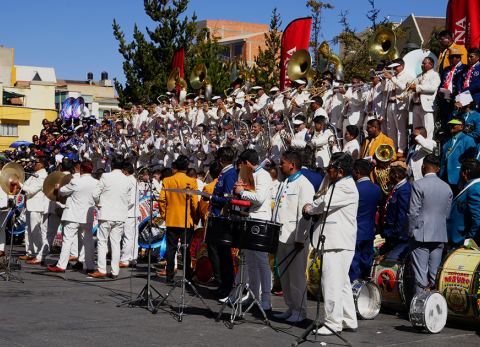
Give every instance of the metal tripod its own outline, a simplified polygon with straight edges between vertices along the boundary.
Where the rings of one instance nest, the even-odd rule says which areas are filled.
[[[5,255],[7,262],[4,268],[0,272],[0,276],[6,281],[10,281],[15,280],[24,283],[22,278],[20,276],[16,276],[14,273],[15,270],[20,269],[20,265],[17,260],[17,262],[13,268],[12,265],[13,241],[14,237],[13,232],[10,232],[10,241],[9,245],[8,254]],[[15,217],[14,212],[14,208],[12,207],[7,210],[5,218],[0,227],[0,230],[5,230],[8,219],[8,215],[12,213],[14,219]],[[14,201],[16,201],[18,195],[14,196]]]

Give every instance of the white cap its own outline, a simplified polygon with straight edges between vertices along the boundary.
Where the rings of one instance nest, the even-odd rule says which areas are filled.
[[[217,101],[216,100],[220,99],[220,96],[214,96],[210,99],[213,101]]]
[[[194,102],[196,102],[200,99],[199,98],[198,96],[194,98]]]
[[[275,86],[271,88],[270,91],[271,92],[275,92],[279,91],[279,88]]]
[[[307,83],[305,81],[301,79],[298,79],[294,81],[295,83],[303,85]]]
[[[401,65],[402,64],[397,63],[393,63],[387,66],[389,68],[394,68]]]
[[[455,101],[461,103],[462,106],[466,106],[472,103],[473,101],[470,91],[466,91],[460,94],[459,94],[455,97]]]
[[[299,119],[296,119],[291,122],[295,125],[300,125],[305,123],[303,121]]]
[[[250,89],[255,90],[259,90],[264,88],[260,86],[259,86],[254,86]]]

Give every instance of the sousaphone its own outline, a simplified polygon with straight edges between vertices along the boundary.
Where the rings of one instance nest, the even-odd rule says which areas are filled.
[[[288,78],[292,81],[303,78],[307,79],[313,75],[311,71],[311,67],[312,65],[310,53],[305,49],[300,49],[293,54],[288,62],[287,67],[287,72]]]
[[[187,83],[184,79],[180,77],[180,71],[178,67],[173,69],[168,78],[167,83],[167,90],[170,91],[174,90],[177,84],[181,85],[181,89],[186,91],[187,87]]]
[[[386,26],[379,26],[371,37],[369,43],[369,55],[372,60],[376,61],[387,60],[391,60],[395,59],[399,57],[398,51],[396,47],[396,36],[392,29]]]
[[[14,162],[10,162],[4,166],[0,173],[0,186],[5,193],[9,195],[15,195],[19,193],[21,189],[18,183],[23,183],[25,180],[25,172],[23,167],[19,164]]]
[[[62,198],[57,196],[55,190],[56,185],[58,184],[60,188],[64,186],[70,182],[73,176],[70,174],[66,174],[59,171],[55,171],[47,176],[44,181],[42,190],[49,200],[53,201],[57,201],[64,204],[67,198]]]

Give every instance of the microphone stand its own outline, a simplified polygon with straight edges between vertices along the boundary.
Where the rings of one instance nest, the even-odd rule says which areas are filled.
[[[3,271],[0,272],[0,276],[6,281],[16,280],[22,283],[24,283],[21,277],[13,275],[13,273],[16,269],[20,270],[20,265],[17,261],[14,267],[12,267],[12,263],[13,241],[14,237],[13,232],[10,232],[10,240],[8,252],[8,257],[6,255],[7,263]],[[19,194],[16,194],[13,199],[15,205],[7,210],[7,213],[4,220],[0,226],[0,230],[4,230],[5,233],[6,226],[8,219],[9,214],[12,213],[12,221],[15,217],[14,211],[14,207],[17,207],[16,200]]]
[[[296,339],[290,346],[297,346],[301,343],[305,341],[308,335],[315,330],[315,332],[320,328],[323,327],[327,328],[330,332],[344,342],[347,346],[351,346],[351,343],[344,338],[337,332],[332,329],[332,328],[325,324],[325,321],[320,319],[320,302],[321,294],[320,279],[322,275],[323,267],[323,256],[325,252],[324,248],[326,239],[324,234],[324,230],[328,213],[329,212],[332,199],[335,188],[335,181],[332,186],[332,189],[326,209],[323,215],[323,217],[320,234],[318,239],[317,244],[314,250],[314,254],[309,270],[310,272],[313,268],[314,264],[316,264],[318,257],[320,261],[319,274],[319,289],[316,294],[316,314],[315,318],[311,324],[305,329],[301,336]],[[317,338],[317,334],[315,333],[315,342]]]

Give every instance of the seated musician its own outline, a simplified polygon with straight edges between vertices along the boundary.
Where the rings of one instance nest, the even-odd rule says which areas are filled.
[[[409,203],[411,194],[411,185],[407,180],[407,168],[404,162],[398,161],[392,163],[390,167],[389,179],[393,187],[386,199],[384,207],[383,215],[380,221],[379,228],[382,234],[385,239],[385,243],[380,250],[380,253],[391,259],[403,259],[408,249],[408,222],[407,215],[409,207]]]
[[[239,159],[240,165],[244,165],[253,171],[253,178],[255,186],[255,191],[247,191],[245,185],[240,177],[234,189],[235,194],[239,194],[241,199],[251,201],[252,205],[249,210],[249,217],[266,221],[270,221],[272,217],[271,200],[273,185],[272,179],[269,173],[259,165],[259,157],[257,152],[252,149],[248,149],[241,153]],[[249,281],[249,286],[256,298],[260,300],[263,310],[271,310],[271,300],[270,295],[272,285],[271,278],[271,272],[268,259],[268,253],[259,251],[248,250],[244,250],[247,264]]]
[[[447,223],[448,240],[450,245],[454,247],[461,247],[466,239],[473,238],[480,245],[480,235],[479,231],[480,227],[480,161],[473,159],[467,159],[462,163],[460,173],[461,179],[465,184],[463,189],[454,197],[449,217]]]
[[[368,137],[364,140],[362,144],[360,154],[361,152],[360,158],[373,158],[377,148],[383,144],[387,144],[391,146],[395,149],[394,143],[392,139],[382,133],[381,128],[380,121],[376,119],[373,119],[367,122],[367,131]],[[396,154],[394,154],[392,160],[395,161],[396,159]]]

